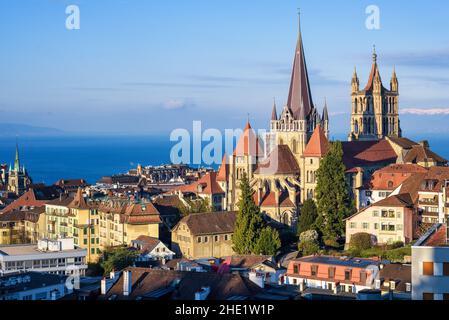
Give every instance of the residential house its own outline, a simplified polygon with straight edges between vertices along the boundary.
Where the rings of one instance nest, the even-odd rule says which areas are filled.
[[[132,247],[140,251],[140,254],[138,259],[139,261],[160,260],[171,260],[175,256],[175,252],[171,251],[164,243],[157,238],[153,237],[142,235],[131,241]]]
[[[384,244],[398,242],[409,243],[416,237],[418,225],[418,216],[411,198],[409,194],[401,194],[399,195],[392,195],[369,206],[360,210],[359,212],[346,219],[346,246],[350,243],[352,235],[359,233],[368,233],[372,236],[373,244]]]
[[[384,294],[388,299],[393,300],[410,300],[412,291],[411,280],[411,265],[399,264],[386,264],[380,266],[380,270],[379,279],[376,279],[375,284],[375,289],[381,290],[382,294]]]
[[[230,211],[225,212],[218,212],[191,214],[182,218],[172,231],[172,249],[180,253],[185,257],[191,259],[209,258],[213,257],[218,258],[234,254],[232,247],[232,236],[234,229],[237,213]]]
[[[367,259],[343,257],[315,255],[316,256],[309,256],[296,259],[290,261],[285,278],[285,284],[296,285],[301,292],[308,288],[313,288],[330,291],[337,294],[343,292],[355,294],[361,290],[366,289],[372,289],[376,280],[379,276],[379,261],[372,259]]]
[[[16,244],[37,243],[38,239],[42,238],[45,233],[45,220],[44,207],[21,207],[20,209],[16,209],[0,214],[0,244],[6,245],[7,244]]]

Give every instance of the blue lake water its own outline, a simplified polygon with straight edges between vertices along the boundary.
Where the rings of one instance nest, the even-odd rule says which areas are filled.
[[[170,142],[168,134],[164,136],[120,136],[72,137],[66,136],[62,137],[20,137],[19,142],[21,162],[25,166],[35,182],[44,182],[50,185],[61,178],[85,178],[88,182],[93,183],[103,176],[125,172],[139,163],[146,165],[158,165],[170,162],[170,149],[176,143]],[[449,159],[449,137],[419,137],[409,136],[412,140],[419,141],[425,139],[429,140],[431,148],[440,155]],[[0,163],[14,163],[15,147],[15,139],[0,137]],[[338,136],[335,138],[344,138]]]

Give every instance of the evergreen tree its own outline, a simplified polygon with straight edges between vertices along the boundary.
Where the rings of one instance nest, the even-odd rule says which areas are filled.
[[[233,248],[236,253],[241,254],[250,254],[254,252],[258,240],[259,232],[263,225],[263,221],[260,214],[260,210],[253,200],[253,190],[251,189],[247,175],[244,173],[240,183],[240,187],[241,193],[238,205],[239,210],[238,211],[232,241],[233,239]]]
[[[336,239],[344,234],[344,220],[351,213],[353,205],[349,195],[347,183],[345,177],[345,166],[343,162],[343,151],[341,141],[337,141],[332,143],[329,151],[325,157],[321,160],[319,168],[317,172],[317,181],[316,194],[318,215],[317,226],[321,232],[326,242],[335,243]]]
[[[254,254],[271,255],[275,255],[277,251],[281,246],[281,242],[280,240],[278,231],[270,227],[266,227],[261,230],[256,244]]]
[[[317,208],[314,200],[313,199],[309,199],[304,202],[301,210],[297,228],[298,235],[305,231],[310,230],[315,228],[315,223],[318,217]]]

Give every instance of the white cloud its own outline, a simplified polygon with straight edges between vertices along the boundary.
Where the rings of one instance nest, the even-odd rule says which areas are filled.
[[[163,103],[163,107],[166,109],[170,110],[183,109],[193,105],[192,103],[183,99],[171,99]]]
[[[406,114],[421,115],[449,115],[449,108],[431,108],[427,109],[417,108],[407,108],[405,109],[400,110],[401,115],[402,114]]]

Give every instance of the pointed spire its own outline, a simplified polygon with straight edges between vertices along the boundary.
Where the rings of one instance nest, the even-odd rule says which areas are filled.
[[[329,142],[323,129],[321,125],[318,125],[315,129],[308,143],[307,144],[303,154],[304,157],[321,157],[323,156],[328,152],[329,148]]]
[[[377,46],[373,45],[373,63],[377,63],[377,58],[376,47]]]
[[[14,169],[15,171],[19,171],[20,169],[20,162],[19,153],[18,144],[16,141],[16,151],[15,156]]]
[[[307,69],[302,39],[300,23],[300,16],[298,11],[298,17],[299,29],[297,42],[294,59],[288,98],[287,105],[296,119],[305,119],[313,108],[313,105],[310,87]]]
[[[328,111],[327,104],[327,100],[325,97],[325,102],[323,110],[322,119],[323,122],[328,121],[329,121]]]
[[[271,120],[278,120],[276,106],[276,102],[274,97],[274,100],[272,112]]]

